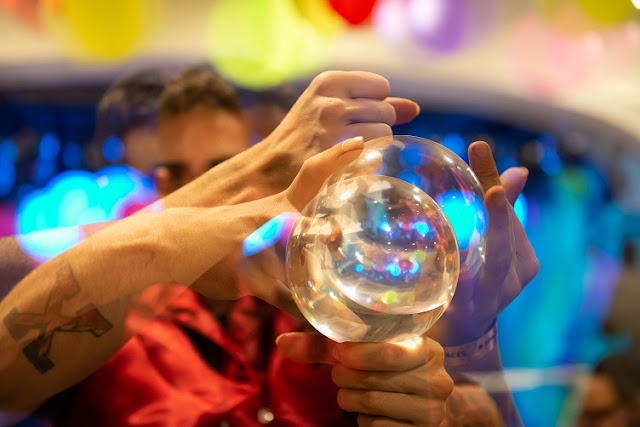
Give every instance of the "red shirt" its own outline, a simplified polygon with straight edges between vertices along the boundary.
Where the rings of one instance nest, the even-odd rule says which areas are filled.
[[[139,332],[96,372],[78,385],[69,411],[65,418],[64,425],[121,426],[259,426],[258,411],[273,413],[272,426],[331,426],[356,425],[355,415],[341,411],[336,402],[337,388],[330,379],[331,366],[304,364],[284,358],[272,344],[279,334],[301,329],[300,321],[253,298],[244,298],[235,302],[227,312],[226,326],[204,307],[196,293],[180,285],[157,285],[144,292],[140,299],[140,307],[158,311],[162,301],[171,301],[165,310],[148,323],[137,309],[127,320],[127,329]]]

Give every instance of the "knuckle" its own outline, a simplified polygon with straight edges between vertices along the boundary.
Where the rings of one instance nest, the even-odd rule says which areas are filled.
[[[440,386],[438,388],[438,396],[445,400],[452,394],[454,390],[455,384],[452,378],[448,375],[444,369],[443,369],[440,376],[441,378],[439,382]]]
[[[387,398],[386,400],[385,393],[377,391],[365,391],[362,395],[360,401],[362,406],[365,411],[372,411],[378,408],[385,406]]]
[[[331,86],[334,81],[335,81],[337,77],[340,72],[336,71],[324,71],[318,75],[314,78],[311,84],[317,91],[321,91],[327,88],[327,86]]]
[[[321,114],[322,118],[333,121],[346,115],[348,108],[346,101],[340,98],[331,97],[333,98],[326,98],[326,99],[322,107]]]
[[[397,362],[402,356],[402,347],[392,344],[388,344],[383,346],[382,347],[380,353],[381,364],[384,366],[389,366],[397,363]]]

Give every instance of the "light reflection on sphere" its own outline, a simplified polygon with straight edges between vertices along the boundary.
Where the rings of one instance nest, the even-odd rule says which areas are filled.
[[[409,340],[421,335],[440,317],[453,296],[459,275],[471,277],[477,273],[483,261],[487,218],[484,208],[482,188],[469,166],[451,151],[432,141],[412,136],[395,136],[369,141],[359,159],[329,178],[318,196],[307,205],[292,231],[287,248],[287,272],[294,299],[303,314],[316,329],[335,341],[378,341],[397,342]]]

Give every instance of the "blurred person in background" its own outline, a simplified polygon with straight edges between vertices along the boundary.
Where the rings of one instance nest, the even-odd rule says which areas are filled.
[[[637,378],[638,368],[637,362],[627,355],[613,355],[604,359],[597,365],[592,374],[586,381],[582,394],[582,405],[576,426],[581,427],[607,427],[640,426],[639,410],[638,406],[640,393],[640,385]]]
[[[159,98],[170,78],[178,70],[166,69],[145,69],[129,75],[117,81],[109,87],[101,99],[97,107],[96,120],[96,138],[99,143],[110,137],[115,137],[122,141],[124,148],[123,163],[147,175],[158,161],[157,144],[157,118]]]
[[[634,242],[629,240],[625,242],[623,247],[622,262],[623,262],[621,274],[617,282],[613,300],[610,306],[604,322],[604,329],[607,334],[628,334],[631,340],[631,348],[628,350],[640,366],[640,317],[638,314],[638,303],[640,300],[640,270],[637,265],[637,259],[636,246]]]
[[[294,104],[299,94],[293,84],[286,83],[275,87],[261,91],[256,91],[239,88],[237,90],[238,98],[242,109],[248,120],[251,131],[251,142],[253,144],[269,136],[276,128],[283,119]]]

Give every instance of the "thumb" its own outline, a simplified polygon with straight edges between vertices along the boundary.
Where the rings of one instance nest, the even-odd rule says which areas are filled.
[[[335,172],[346,166],[358,157],[364,147],[364,141],[362,137],[355,137],[344,141],[306,160],[303,165],[300,171],[287,190],[287,198],[296,209],[302,210],[311,199],[316,196],[325,180]]]
[[[286,357],[300,362],[309,363],[335,364],[336,360],[332,355],[332,350],[336,343],[316,332],[292,332],[280,335],[276,340],[276,344],[280,352]]]

